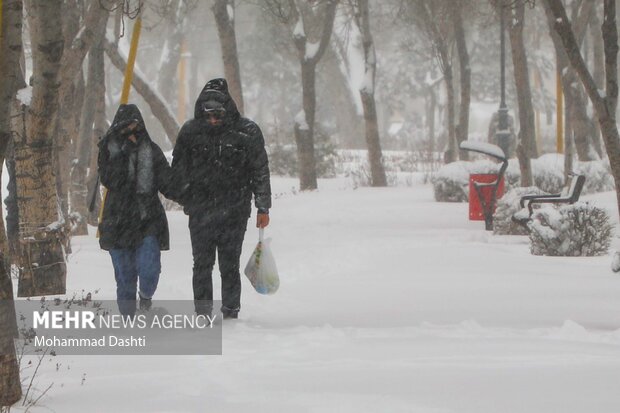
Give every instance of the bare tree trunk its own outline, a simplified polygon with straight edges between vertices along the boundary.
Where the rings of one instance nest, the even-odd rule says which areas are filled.
[[[180,59],[183,39],[183,33],[181,29],[182,25],[177,24],[173,26],[172,34],[165,40],[157,79],[158,89],[167,102],[172,103],[177,101],[176,93],[178,82],[177,70]]]
[[[10,112],[10,130],[11,138],[5,154],[5,161],[9,179],[7,186],[8,194],[4,201],[6,206],[6,228],[9,247],[7,259],[11,265],[19,265],[21,255],[20,251],[19,232],[19,219],[16,170],[15,151],[15,137],[20,135],[25,137],[25,113],[26,107],[21,104],[16,97],[11,103]]]
[[[150,86],[148,82],[144,79],[139,71],[135,70],[132,79],[132,85],[135,89],[144,99],[149,106],[154,116],[158,119],[167,135],[170,142],[174,146],[180,127],[174,115],[166,104]],[[111,62],[119,71],[124,72],[126,64],[126,60],[121,55],[118,50],[113,44],[106,40],[104,44],[105,51]]]
[[[235,31],[234,12],[234,0],[215,0],[212,10],[214,14],[220,42],[225,75],[228,82],[230,93],[234,100],[240,112],[244,114],[244,106],[241,81],[240,69]]]
[[[618,104],[618,33],[616,15],[616,0],[604,0],[604,14],[602,28],[604,44],[605,66],[606,79],[605,84],[605,92],[601,94],[585,63],[581,54],[578,42],[561,0],[544,0],[552,14],[551,26],[562,41],[563,49],[566,53],[571,64],[581,80],[593,104],[597,115],[615,183],[618,209],[620,215],[620,138],[616,121],[616,111]]]
[[[177,30],[174,30],[171,36],[166,39],[163,47],[159,70],[157,76],[157,88],[167,102],[172,103],[176,101],[176,97],[175,95],[178,79],[176,73],[181,53],[181,46],[182,38]]]
[[[0,250],[0,406],[10,406],[19,401],[22,395],[19,368],[16,357],[14,341],[15,310],[13,300],[12,284],[9,273],[6,270],[6,266],[4,254]]]
[[[509,27],[509,33],[517,94],[517,100],[519,112],[519,126],[517,155],[519,159],[521,174],[521,186],[528,187],[533,184],[531,165],[531,158],[538,158],[538,151],[536,146],[535,131],[535,117],[533,108],[531,90],[529,80],[529,72],[523,34],[525,22],[525,6],[524,2],[520,0],[514,6]]]
[[[101,195],[99,191],[97,166],[98,151],[92,141],[89,156],[89,171],[87,183],[88,194],[94,194],[95,198],[94,208],[88,213],[88,222],[94,226],[98,225],[98,214],[101,204]],[[102,77],[102,81],[95,84],[95,107],[94,122],[93,139],[100,139],[105,133],[109,126],[106,119],[105,106],[105,83]],[[105,64],[103,54],[97,59],[101,59],[100,64],[101,76],[105,76]],[[86,201],[90,204],[91,198]]]
[[[449,163],[457,161],[458,151],[455,133],[455,98],[453,72],[451,55],[449,49],[449,42],[448,35],[442,31],[442,24],[448,24],[445,20],[449,18],[444,4],[426,0],[422,1],[412,2],[413,10],[419,25],[423,27],[430,39],[436,52],[438,62],[442,73],[446,88],[447,102],[446,101],[447,109],[445,116],[448,142],[446,151],[444,154],[444,162]],[[433,6],[439,4],[437,11]],[[443,14],[439,11],[443,10]]]
[[[457,146],[455,132],[455,102],[454,83],[451,63],[444,66],[444,78],[447,95],[447,112],[446,114],[447,118],[448,148],[444,156],[444,162],[448,164],[457,160]]]
[[[387,180],[384,167],[382,161],[382,154],[378,126],[375,97],[374,96],[376,71],[376,57],[374,43],[370,27],[370,21],[368,0],[359,0],[359,10],[360,18],[358,23],[362,37],[362,43],[364,55],[364,77],[365,81],[360,91],[364,115],[368,153],[371,172],[371,185],[377,187],[382,187],[387,186]]]
[[[428,88],[428,100],[427,117],[427,121],[429,133],[429,151],[432,157],[434,157],[435,145],[435,115],[437,103],[437,98],[436,93],[433,86]]]
[[[300,182],[300,190],[310,190],[318,188],[317,181],[314,145],[314,125],[316,106],[315,64],[308,62],[302,62],[301,66],[302,80],[303,107],[302,114],[298,115],[295,120],[294,132],[296,141],[299,166]]]
[[[471,95],[471,73],[469,53],[467,48],[465,32],[463,24],[461,7],[463,3],[454,8],[452,15],[454,26],[456,43],[459,59],[460,81],[460,87],[461,95],[459,113],[459,120],[455,130],[456,138],[458,145],[463,141],[468,139],[469,122],[469,118]],[[469,151],[459,151],[459,158],[462,160],[469,160]]]
[[[18,289],[18,296],[31,296],[64,294],[66,289],[66,268],[61,240],[64,235],[62,231],[64,226],[59,220],[58,201],[56,190],[54,160],[54,144],[55,118],[58,112],[59,98],[59,74],[63,52],[63,39],[60,25],[62,0],[32,0],[29,14],[32,40],[33,62],[33,94],[27,122],[26,136],[20,136],[15,141],[16,174],[18,182],[18,205],[20,216],[21,261],[22,265]]]
[[[593,78],[599,89],[604,87],[605,78],[603,41],[602,34],[600,29],[601,25],[596,7],[592,13],[590,24],[590,31],[592,40],[593,58]],[[599,157],[603,158],[604,150],[599,123],[592,119],[591,126],[592,124],[591,133],[592,143]]]
[[[545,10],[552,40],[556,51],[558,70],[561,75],[565,104],[565,142],[572,141],[577,154],[580,160],[589,160],[596,159],[596,152],[591,146],[591,140],[589,136],[591,132],[589,116],[586,111],[587,103],[576,73],[570,63],[560,37],[554,29],[555,19],[554,14],[550,9],[547,2],[542,2]],[[590,20],[594,10],[594,2],[584,2],[575,5],[575,18],[572,25],[576,35],[576,41],[581,44],[585,35],[588,21]],[[566,168],[573,168],[569,159]],[[573,169],[566,169],[567,173]]]
[[[59,202],[63,217],[67,220],[69,211],[68,188],[72,154],[73,154],[72,145],[75,140],[77,131],[74,124],[76,110],[82,106],[78,104],[80,92],[77,79],[71,79],[66,85],[60,87],[67,91],[63,94],[64,100],[59,101],[59,109],[56,123],[57,127],[55,140],[56,144],[55,152],[56,182]],[[80,29],[80,14],[75,1],[64,1],[62,5],[62,30],[65,48],[70,49],[73,41]],[[81,69],[78,73],[82,74]]]
[[[89,7],[83,22],[80,27],[80,17],[75,2],[63,2],[63,34],[65,48],[61,64],[59,98],[59,113],[57,117],[56,155],[58,195],[60,202],[60,207],[65,219],[69,219],[69,193],[71,169],[75,152],[75,146],[78,146],[79,126],[82,104],[84,96],[83,62],[89,50],[96,41],[104,36],[109,12],[104,6],[105,0],[102,5],[100,2],[89,2]],[[69,236],[65,248],[70,252]]]
[[[80,130],[76,158],[72,172],[72,185],[71,198],[72,212],[76,212],[79,216],[74,235],[88,235],[88,203],[87,172],[90,165],[91,155],[96,137],[93,133],[93,127],[97,106],[101,104],[98,100],[101,96],[101,88],[105,88],[104,56],[103,39],[102,39],[90,49],[88,63],[88,85],[86,89],[85,99],[81,114]],[[91,169],[90,174],[97,173]]]
[[[297,50],[301,68],[302,94],[302,110],[295,120],[294,132],[296,141],[299,166],[300,184],[300,190],[312,190],[318,188],[314,144],[314,127],[316,107],[316,66],[324,54],[331,37],[336,11],[337,1],[331,0],[325,3],[321,21],[318,21],[314,10],[307,5],[299,10],[294,2],[291,11],[294,15],[290,22],[294,24],[291,28],[293,40]],[[305,29],[315,30],[320,27],[319,43],[315,50],[309,50],[310,43]],[[314,20],[310,27],[305,28],[304,23]]]
[[[9,0],[4,2],[3,9],[3,20],[1,26],[4,30],[0,35],[1,42],[0,47],[0,89],[0,169],[5,161],[9,175],[9,198],[7,198],[7,227],[5,232],[4,221],[0,219],[2,245],[0,251],[4,252],[6,261],[9,263],[17,257],[12,256],[17,250],[15,246],[15,226],[16,211],[14,207],[15,192],[10,190],[14,183],[14,168],[11,132],[11,122],[10,115],[17,91],[25,86],[20,62],[23,50],[22,43],[22,28],[23,4],[21,0]],[[0,203],[3,198],[2,189],[7,183],[3,183],[0,187]]]
[[[2,3],[0,43],[0,105],[0,170],[7,155],[7,150],[11,137],[10,128],[10,110],[12,102],[18,89],[24,86],[20,68],[20,61],[22,50],[22,40],[21,33],[22,27],[23,5],[21,0],[6,0]],[[6,252],[10,250],[2,216],[0,218],[0,303],[0,351],[0,406],[9,406],[17,402],[21,397],[21,385],[18,365],[13,341],[16,331],[16,321],[13,303],[13,287],[9,272],[10,260],[7,260]],[[2,189],[4,185],[0,179],[0,203],[2,199]]]

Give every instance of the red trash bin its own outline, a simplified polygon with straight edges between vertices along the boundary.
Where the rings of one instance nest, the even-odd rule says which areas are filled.
[[[484,212],[477,192],[473,185],[474,182],[483,183],[491,183],[497,180],[497,174],[470,174],[469,181],[469,220],[485,220]],[[481,188],[483,197],[487,205],[490,203],[493,186],[485,186]],[[504,178],[502,177],[497,190],[496,201],[503,196],[504,190]],[[493,213],[495,210],[496,204],[494,206]]]

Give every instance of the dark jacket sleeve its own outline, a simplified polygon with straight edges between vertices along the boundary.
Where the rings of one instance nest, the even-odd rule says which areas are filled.
[[[156,175],[157,190],[167,198],[176,201],[177,199],[175,189],[176,186],[172,178],[172,170],[163,152],[157,145],[153,143],[154,151],[154,164]]]
[[[188,122],[180,130],[173,152],[170,180],[171,189],[170,193],[172,199],[184,206],[187,199],[190,195],[190,182],[189,178],[191,159],[189,143],[190,137],[190,128]]]
[[[117,144],[118,149],[111,153],[109,148],[111,139],[115,139],[113,135],[106,135],[99,141],[98,168],[101,184],[111,190],[122,190],[128,185],[128,158],[126,152],[122,150],[121,146]]]
[[[270,175],[268,161],[263,134],[259,127],[252,121],[246,120],[241,131],[249,136],[249,142],[248,147],[251,188],[254,195],[255,205],[258,210],[265,213],[271,208],[271,196]]]

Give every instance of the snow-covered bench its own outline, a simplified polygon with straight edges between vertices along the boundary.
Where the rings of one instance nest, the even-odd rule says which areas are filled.
[[[485,220],[485,230],[493,230],[493,214],[495,209],[497,198],[497,193],[505,172],[508,166],[508,161],[502,149],[498,146],[490,143],[465,140],[460,145],[460,149],[474,152],[481,153],[496,159],[502,163],[497,173],[497,178],[492,182],[487,183],[473,182],[473,186],[481,204]],[[491,188],[491,192],[489,201],[484,197],[482,192],[484,187]]]
[[[530,220],[533,214],[533,205],[544,203],[552,203],[556,204],[560,203],[573,204],[578,201],[585,183],[585,175],[580,175],[572,173],[569,175],[571,179],[569,183],[560,194],[534,195],[526,195],[520,198],[520,202],[521,210],[512,216],[514,221],[524,225]],[[524,209],[527,205],[528,214],[524,214]]]

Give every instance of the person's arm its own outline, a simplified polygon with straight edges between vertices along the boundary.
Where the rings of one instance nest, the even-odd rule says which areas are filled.
[[[177,199],[176,186],[173,179],[171,166],[159,146],[153,143],[154,149],[154,166],[156,173],[156,180],[157,190],[167,198],[178,202]]]
[[[169,195],[163,194],[167,197],[185,206],[186,201],[190,194],[190,182],[189,178],[190,168],[190,150],[189,146],[190,132],[189,124],[187,122],[180,130],[173,152],[173,157],[169,180]]]
[[[269,210],[271,207],[271,196],[270,175],[268,161],[263,134],[259,127],[254,122],[248,121],[242,131],[249,136],[250,140],[249,145],[249,163],[251,184],[251,188],[254,195],[255,205],[257,209],[257,227],[261,228],[266,227],[269,223]]]
[[[110,190],[120,190],[126,187],[128,175],[128,158],[122,147],[121,143],[117,141],[114,135],[107,135],[99,141],[98,168],[101,184]]]

